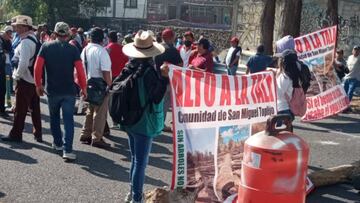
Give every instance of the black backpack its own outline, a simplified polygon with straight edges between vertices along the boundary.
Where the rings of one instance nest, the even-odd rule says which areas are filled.
[[[300,61],[298,61],[299,65],[301,66],[300,73],[300,77],[301,85],[303,89],[305,94],[306,94],[306,93],[310,86],[311,82],[311,73],[307,65]]]
[[[33,77],[34,75],[34,68],[36,60],[36,58],[39,52],[42,45],[41,44],[38,40],[33,37],[29,36],[25,39],[28,39],[32,41],[32,42],[36,44],[36,47],[35,52],[32,58],[30,58],[30,61],[33,60],[32,64],[29,67],[30,72]]]
[[[140,100],[138,82],[139,79],[143,79],[145,75],[151,71],[155,71],[154,67],[144,67],[140,66],[136,67],[129,63],[122,71],[120,75],[114,80],[112,85],[109,91],[110,95],[109,106],[109,112],[114,122],[124,126],[130,126],[136,124],[141,118],[145,109],[150,102],[151,101],[146,101],[146,105],[142,106]]]

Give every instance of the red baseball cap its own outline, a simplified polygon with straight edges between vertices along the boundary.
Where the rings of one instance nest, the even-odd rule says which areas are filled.
[[[71,33],[77,33],[77,28],[73,27],[70,29]]]
[[[236,37],[232,37],[230,41],[231,42],[233,42],[238,43],[239,41],[240,40]]]
[[[175,35],[175,33],[169,28],[166,29],[162,31],[162,35],[161,35],[163,39],[170,39],[174,37]]]
[[[193,38],[194,38],[194,34],[190,31],[186,31],[188,32],[185,32],[184,36],[187,37],[185,36],[189,36]]]

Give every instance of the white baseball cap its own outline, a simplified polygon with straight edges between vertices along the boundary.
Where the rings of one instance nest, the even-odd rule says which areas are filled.
[[[11,26],[7,26],[4,28],[4,32],[12,31],[13,33],[13,27]]]

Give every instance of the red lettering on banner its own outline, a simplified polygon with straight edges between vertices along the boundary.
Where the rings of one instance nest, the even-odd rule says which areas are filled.
[[[295,39],[296,49],[296,50],[298,53],[302,53],[303,51],[303,49],[301,41],[299,39]]]
[[[337,26],[333,27],[332,33],[333,31],[332,37],[333,35],[332,39],[332,43],[335,43],[337,38]]]
[[[250,103],[247,95],[248,83],[248,77],[246,76],[241,76],[242,86],[241,94],[242,100],[243,101],[242,104],[248,104]]]
[[[204,76],[204,72],[194,71],[193,74],[193,78],[195,78],[195,107],[200,107],[201,103],[201,90],[200,83],[201,85],[201,80]]]
[[[182,76],[182,72],[177,70],[174,70],[173,73],[172,82],[171,80],[175,95],[176,106],[179,107],[179,106],[182,107],[183,101],[183,85]]]
[[[252,85],[251,90],[251,96],[254,104],[258,103],[257,100],[255,93],[255,88],[257,77],[257,75],[252,75],[251,78],[252,82],[251,87]]]
[[[327,46],[328,41],[327,43],[326,37],[325,35],[327,35],[325,33],[327,32],[324,30],[320,32],[321,35],[325,46],[326,44]]]
[[[235,103],[236,105],[249,104],[249,101],[247,97],[247,88],[248,84],[247,81],[247,77],[245,76],[241,76],[241,80],[242,84],[241,89],[240,91],[239,82],[240,77],[236,77],[234,78],[235,88]]]
[[[313,108],[313,103],[311,99],[307,98],[307,108],[309,109]]]
[[[317,49],[318,47],[318,46],[315,42],[312,36],[310,35],[309,34],[309,38],[311,42],[313,45],[314,49]]]
[[[216,79],[215,75],[211,74],[206,74],[205,77],[205,85],[204,89],[205,89],[204,95],[205,105],[209,107],[213,106],[215,101],[216,91]]]
[[[317,47],[321,47],[322,45],[321,41],[317,33],[314,34],[315,42],[315,43]]]
[[[231,95],[229,79],[227,75],[222,75],[222,87],[220,100],[220,104],[221,106],[226,105],[231,105]]]
[[[264,80],[263,75],[257,75],[257,79],[256,82],[252,81],[255,83],[255,92],[254,92],[257,98],[257,103],[262,103],[266,102],[263,91],[262,91],[261,87],[263,80]]]
[[[326,41],[327,42],[326,45],[327,45],[331,44],[331,40],[332,42],[330,35],[329,36],[329,31],[325,31],[325,35]]]
[[[185,84],[185,91],[184,106],[187,107],[193,107],[194,103],[194,101],[191,97],[191,77],[192,71],[186,71]]]
[[[272,91],[273,89],[274,81],[272,79],[271,75],[267,75],[266,77],[265,75],[265,80],[267,85],[268,91],[269,94],[266,94],[266,91],[265,86],[263,90],[266,95],[267,100],[265,101],[270,102],[274,101],[274,96]]]
[[[320,102],[318,98],[316,96],[314,99],[314,107],[319,107],[320,106]]]
[[[311,51],[312,49],[310,44],[306,37],[303,38],[303,39],[305,46],[305,51]]]

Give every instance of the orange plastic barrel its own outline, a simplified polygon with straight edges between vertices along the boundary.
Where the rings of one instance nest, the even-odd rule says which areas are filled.
[[[241,181],[238,194],[238,203],[265,203],[269,202],[280,203],[304,203],[306,195],[306,182],[309,151],[308,144],[301,138],[292,133],[292,126],[290,117],[277,115],[268,119],[266,130],[258,133],[252,136],[245,142],[244,151],[244,158],[242,163],[241,176]],[[282,121],[287,127],[283,129],[276,129],[276,123]]]

